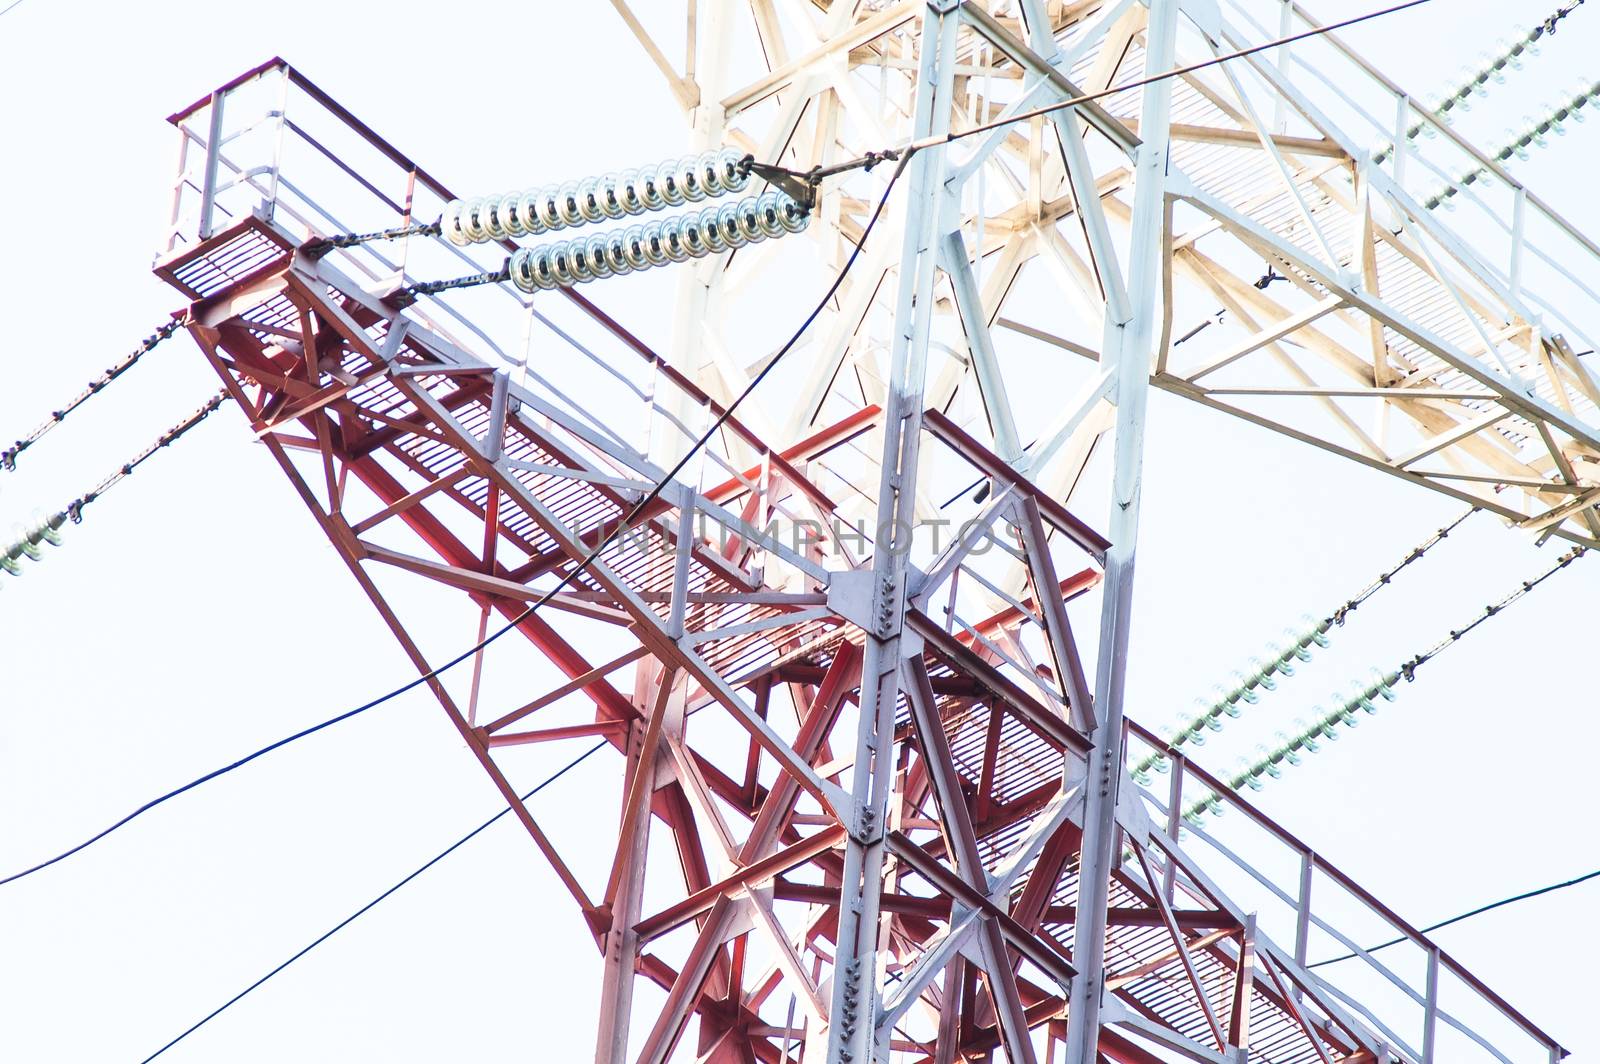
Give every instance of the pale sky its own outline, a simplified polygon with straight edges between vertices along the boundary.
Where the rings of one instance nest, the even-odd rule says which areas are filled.
[[[269,6],[28,0],[0,20],[0,202],[10,203],[0,278],[9,384],[0,389],[0,435],[21,434],[181,304],[148,270],[171,192],[176,136],[163,117],[260,60],[279,53],[453,188],[485,192],[652,162],[683,150],[682,118],[608,4],[333,4],[288,0]],[[0,876],[50,855],[172,786],[412,678],[410,666],[239,414],[228,409],[91,509],[84,524],[21,580],[0,575]],[[248,767],[166,806],[80,856],[0,891],[0,1059],[23,1061],[138,1061],[499,808],[486,777],[421,691]],[[1266,810],[1416,925],[1600,866],[1590,755],[1590,622],[1600,571],[1584,561],[1423,670],[1396,703],[1255,797]],[[590,1056],[598,958],[586,930],[528,840],[508,818],[162,1058],[171,1061],[584,1059]],[[1307,614],[1324,615],[1460,509],[1452,502],[1163,394],[1153,396],[1128,712],[1162,726]],[[1551,562],[1556,553],[1480,514],[1334,634],[1334,644],[1196,757],[1217,771],[1359,676],[1409,657]],[[1437,939],[1476,974],[1585,1060],[1600,1051],[1591,1011],[1600,881],[1442,930]],[[0,525],[74,497],[214,391],[217,381],[187,339],[178,339],[0,476]],[[1482,49],[1552,6],[1439,0],[1346,36],[1418,96],[1442,90]],[[1460,124],[1494,147],[1503,128],[1593,76],[1600,12],[1580,9],[1532,63]],[[1591,122],[1515,169],[1580,228],[1600,233],[1587,167],[1600,132]],[[533,802],[561,842],[612,829],[614,757],[607,753]],[[670,336],[665,298],[620,312],[647,340]],[[566,749],[520,767],[525,787],[572,754]],[[1314,5],[1327,21],[1379,5],[1340,0]],[[429,646],[464,649],[474,633],[439,626]],[[773,314],[802,318],[810,296]]]

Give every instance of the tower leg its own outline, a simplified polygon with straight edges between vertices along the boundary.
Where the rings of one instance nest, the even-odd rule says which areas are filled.
[[[905,595],[906,560],[915,516],[915,489],[936,261],[939,214],[944,198],[944,147],[926,148],[911,159],[887,406],[871,580],[871,616],[863,664],[857,744],[851,790],[852,808],[844,812],[850,829],[844,861],[827,1061],[831,1064],[867,1064],[887,1056],[887,1043],[878,1043],[875,1020],[880,998],[878,971],[879,913],[889,792],[894,773],[894,714],[898,696]],[[957,0],[931,0],[924,14],[914,132],[916,140],[948,133],[952,107],[952,75],[960,21]]]
[[[1069,1006],[1066,1064],[1097,1064],[1098,1053],[1109,881],[1116,868],[1116,806],[1124,771],[1123,734],[1124,695],[1139,512],[1145,420],[1157,316],[1162,295],[1159,274],[1166,228],[1165,175],[1167,166],[1171,81],[1159,81],[1144,88],[1127,288],[1131,297],[1127,319],[1107,318],[1101,360],[1116,371],[1116,416],[1112,506],[1107,530],[1111,544],[1106,557],[1095,698],[1098,721],[1090,757],[1073,958],[1079,974],[1072,987]],[[1177,6],[1175,0],[1148,0],[1147,69],[1152,74],[1172,67]]]

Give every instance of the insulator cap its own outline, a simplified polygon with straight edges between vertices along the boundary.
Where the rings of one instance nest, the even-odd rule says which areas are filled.
[[[67,514],[62,512],[46,516],[40,516],[29,525],[17,524],[13,530],[13,541],[0,555],[0,570],[15,576],[22,575],[24,560],[40,561],[44,555],[43,547],[59,545],[63,542],[58,530],[66,524]]]
[[[453,200],[445,205],[440,222],[441,235],[457,246],[529,235],[645,213],[740,191],[749,183],[749,176],[741,164],[745,154],[736,149],[726,148],[666,161],[639,169],[629,169],[550,186],[497,195]],[[797,231],[790,216],[788,231]]]
[[[771,191],[743,200],[588,237],[518,250],[511,258],[509,277],[522,291],[548,290],[688,259],[718,254],[806,228],[810,214],[786,193]],[[575,186],[569,193],[569,204],[584,192]]]

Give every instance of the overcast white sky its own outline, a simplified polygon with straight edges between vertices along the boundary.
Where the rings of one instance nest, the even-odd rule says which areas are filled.
[[[28,0],[0,20],[0,203],[8,204],[0,292],[6,322],[0,434],[21,433],[175,309],[179,299],[148,270],[170,189],[176,138],[163,116],[272,54],[282,55],[455,188],[495,189],[649,162],[681,149],[680,115],[607,4],[221,3]],[[169,787],[410,678],[412,671],[275,467],[230,409],[91,510],[87,522],[24,579],[0,578],[0,875],[40,859]],[[426,695],[415,694],[178,800],[76,859],[0,891],[0,1058],[20,1061],[137,1061],[498,808],[489,784]],[[1260,796],[1267,810],[1416,924],[1600,866],[1593,820],[1591,622],[1600,573],[1589,560],[1428,668],[1393,706]],[[526,838],[508,820],[472,843],[164,1058],[179,1061],[576,1059],[589,1056],[597,962],[591,941]],[[1163,395],[1153,397],[1129,712],[1160,725],[1308,612],[1324,614],[1458,510],[1455,504]],[[1545,565],[1555,554],[1480,516],[1337,633],[1334,646],[1199,758],[1217,769],[1356,676],[1409,656]],[[1492,986],[1581,1055],[1600,1050],[1592,1018],[1599,882],[1442,931],[1439,940]],[[183,339],[49,439],[0,484],[0,524],[73,497],[215,389],[215,378]],[[1441,88],[1463,63],[1546,5],[1440,0],[1349,37],[1419,95]],[[1594,67],[1600,12],[1579,11],[1529,70],[1495,93],[1506,111],[1533,112]],[[1580,127],[1518,170],[1581,227],[1600,231],[1587,168],[1600,130]],[[611,828],[592,776],[577,772],[535,803],[565,838]],[[1315,5],[1329,21],[1376,5],[1340,0]],[[450,631],[439,645],[467,645],[471,634]],[[1491,143],[1505,122],[1483,118]]]

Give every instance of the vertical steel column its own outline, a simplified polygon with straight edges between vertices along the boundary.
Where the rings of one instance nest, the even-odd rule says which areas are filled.
[[[627,1039],[634,1010],[634,974],[638,964],[638,934],[633,930],[640,913],[645,884],[646,843],[650,840],[650,813],[630,823],[630,847],[635,854],[624,873],[610,928],[602,940],[605,968],[600,987],[600,1016],[595,1033],[595,1064],[627,1064]],[[629,732],[629,756],[631,773],[654,773],[657,764],[644,752],[645,724],[635,721]]]
[[[1109,880],[1116,868],[1116,804],[1123,775],[1123,704],[1140,495],[1145,417],[1156,324],[1162,298],[1159,267],[1164,249],[1171,82],[1163,79],[1144,88],[1127,284],[1132,306],[1123,321],[1108,313],[1102,360],[1116,372],[1115,397],[1117,405],[1112,503],[1108,529],[1111,542],[1104,568],[1103,606],[1095,694],[1098,722],[1090,758],[1073,960],[1080,974],[1073,984],[1069,1008],[1066,1064],[1096,1064],[1104,981],[1104,956]],[[1146,72],[1159,73],[1173,67],[1177,0],[1149,0]]]
[[[892,357],[884,425],[884,443],[871,577],[871,613],[863,663],[857,744],[852,780],[852,804],[843,871],[827,1059],[832,1064],[864,1064],[887,1057],[887,1043],[879,1044],[874,1034],[880,997],[877,963],[880,900],[889,789],[895,772],[893,733],[905,605],[905,571],[915,513],[915,488],[937,249],[938,221],[944,198],[944,146],[924,148],[911,161]],[[960,26],[957,0],[930,0],[924,13],[913,138],[943,137],[949,131],[955,46]]]
[[[1428,953],[1426,977],[1424,1024],[1422,1042],[1422,1064],[1434,1064],[1436,1057],[1440,952],[1437,947],[1431,947]]]
[[[695,153],[724,147],[727,117],[721,103],[729,87],[729,72],[732,54],[732,0],[702,0],[691,8],[687,46],[691,61],[688,76],[693,78],[700,98],[689,114],[690,125],[689,150]],[[668,363],[714,398],[725,403],[731,399],[730,389],[742,388],[744,381],[724,381],[702,372],[706,350],[703,335],[719,301],[725,255],[703,257],[686,266],[680,273],[670,344],[667,349]],[[669,419],[650,459],[667,469],[685,454],[694,437],[674,432]],[[667,389],[666,413],[684,424],[689,424],[694,405],[684,390]]]
[[[265,205],[265,218],[270,221],[275,219],[276,208],[279,192],[281,168],[284,154],[284,144],[287,131],[287,103],[291,93],[292,84],[289,67],[280,68],[280,87],[270,180]],[[410,225],[409,216],[401,224]]]
[[[197,230],[197,242],[206,240],[213,234],[212,219],[214,211],[216,188],[223,132],[223,113],[226,94],[220,90],[212,93],[201,192],[202,197]]]
[[[641,719],[630,726],[628,746],[629,771],[624,790],[621,830],[628,832],[629,859],[623,871],[611,912],[612,924],[603,936],[603,975],[595,1055],[595,1064],[626,1064],[639,948],[635,926],[641,917],[651,816],[649,810],[657,765],[655,751],[646,745],[648,738],[659,738],[659,733],[652,734]],[[655,691],[648,691],[646,682],[640,682],[637,700],[641,706],[650,706],[670,696],[670,686],[678,681],[672,669],[663,669],[654,679]],[[636,789],[643,809],[629,816],[628,800]],[[657,715],[664,713],[664,707],[656,709]]]
[[[1311,910],[1315,863],[1314,853],[1308,849],[1302,855],[1297,905],[1294,955],[1296,964],[1302,968],[1306,966],[1308,958],[1309,933],[1311,928]],[[1301,996],[1298,984],[1293,989],[1293,995],[1298,1002]]]
[[[730,72],[736,43],[732,33],[738,6],[735,0],[698,0],[690,9],[685,76],[696,96],[688,116],[691,128],[691,150],[698,152],[723,147],[727,115],[721,102],[733,85]],[[695,285],[706,289],[716,258],[702,260],[681,287],[686,290]],[[687,341],[681,326],[675,330],[674,353]],[[686,328],[690,334],[699,327],[699,320],[689,317]]]

